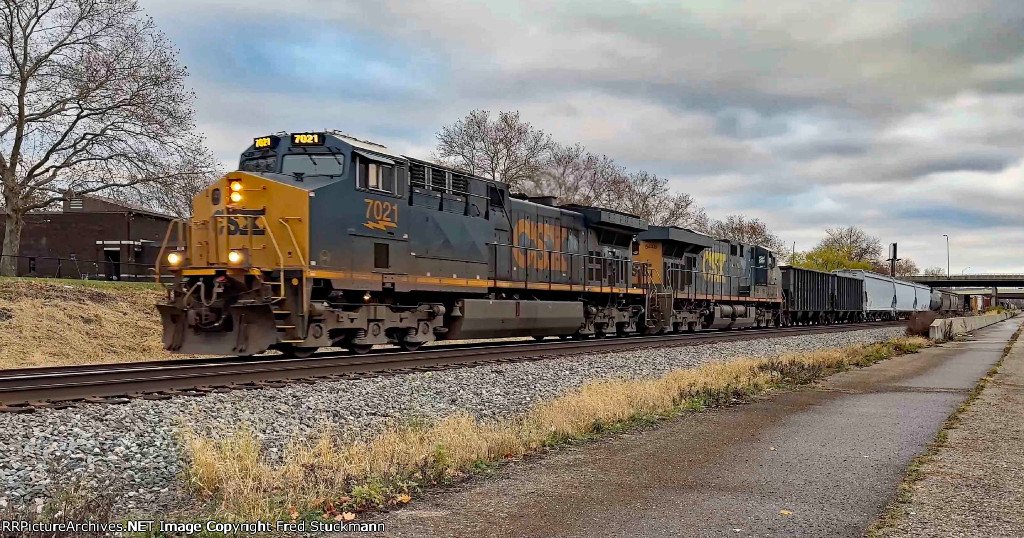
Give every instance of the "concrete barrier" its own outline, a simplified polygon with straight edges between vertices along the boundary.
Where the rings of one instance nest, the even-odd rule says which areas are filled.
[[[985,315],[939,319],[935,320],[929,327],[929,338],[937,340],[948,339],[960,335],[1000,322],[1016,315],[1016,313],[1004,313],[1000,314]]]

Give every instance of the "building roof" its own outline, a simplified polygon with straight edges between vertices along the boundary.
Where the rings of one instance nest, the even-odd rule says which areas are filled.
[[[141,205],[94,194],[84,194],[75,198],[89,198],[111,205],[123,207],[128,212],[143,214],[159,218],[170,219],[176,218],[173,215],[149,209]]]
[[[72,197],[64,200],[61,210],[53,211],[42,210],[38,211],[31,211],[30,214],[49,214],[82,213],[135,213],[168,220],[176,218],[172,215],[146,208],[140,205],[108,197],[92,194],[85,194]],[[71,203],[75,201],[89,202],[93,203],[83,203],[76,207]],[[0,214],[6,214],[6,209],[0,205]]]

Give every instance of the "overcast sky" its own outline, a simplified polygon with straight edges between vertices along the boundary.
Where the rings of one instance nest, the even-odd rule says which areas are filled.
[[[523,117],[563,142],[579,142],[632,168],[642,168],[669,178],[675,189],[690,193],[716,217],[737,213],[765,220],[789,244],[802,251],[814,246],[828,226],[859,225],[925,267],[946,266],[945,233],[951,236],[952,272],[1024,272],[1024,0],[953,0],[940,2],[854,1],[699,1],[662,3],[514,1],[483,4],[436,1],[363,1],[141,0],[149,13],[177,44],[197,97],[198,122],[212,149],[231,167],[254,136],[279,131],[338,129],[416,157],[429,156],[438,130],[475,108],[522,111]]]

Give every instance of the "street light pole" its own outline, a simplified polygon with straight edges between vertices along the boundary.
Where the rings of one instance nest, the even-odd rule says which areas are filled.
[[[942,235],[946,238],[947,256],[947,280],[950,276],[950,265],[949,242],[949,237],[946,233]]]

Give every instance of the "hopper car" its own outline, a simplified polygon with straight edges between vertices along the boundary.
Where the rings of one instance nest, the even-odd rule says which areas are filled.
[[[864,302],[864,280],[839,274],[791,266],[782,266],[782,288],[784,299],[783,325],[812,324],[825,324],[861,321],[865,319]]]
[[[908,318],[912,313],[932,310],[933,299],[931,288],[924,285],[905,281],[891,276],[858,269],[833,271],[837,275],[859,280],[863,282],[864,298],[864,320],[891,320]]]

